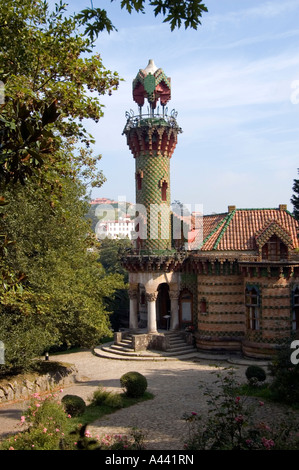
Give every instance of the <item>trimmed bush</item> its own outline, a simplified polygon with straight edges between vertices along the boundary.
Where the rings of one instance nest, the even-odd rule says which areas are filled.
[[[120,381],[121,385],[125,392],[128,397],[133,397],[135,398],[143,396],[143,395],[147,388],[147,381],[145,377],[141,374],[138,372],[132,371],[123,375],[120,379]]]
[[[83,414],[86,408],[86,404],[84,400],[80,397],[76,395],[65,395],[62,399],[61,401],[67,414],[71,415],[72,417],[79,416]]]
[[[245,374],[249,382],[264,382],[266,379],[266,374],[263,368],[259,366],[255,365],[250,365],[246,370]]]

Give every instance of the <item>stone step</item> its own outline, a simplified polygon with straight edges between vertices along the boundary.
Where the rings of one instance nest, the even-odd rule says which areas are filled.
[[[170,346],[176,347],[174,346],[178,345],[187,344],[184,340],[178,339],[174,339],[169,341]]]
[[[94,349],[94,352],[97,356],[109,359],[119,360],[123,360],[146,361],[173,361],[182,359],[189,360],[196,359],[198,353],[195,351],[183,354],[172,353],[160,352],[155,353],[147,351],[143,351],[139,353],[130,353],[122,354],[124,353],[119,353],[115,350],[108,348],[102,346],[102,347]]]
[[[132,361],[150,361],[154,362],[161,361],[171,361],[180,360],[176,356],[172,357],[173,356],[167,357],[158,354],[155,356],[149,355],[147,356],[143,354],[139,356],[135,355],[124,355],[111,353],[110,351],[107,351],[102,348],[95,348],[94,351],[95,355],[104,358],[113,360]],[[193,355],[189,357],[191,359],[195,356]],[[188,356],[184,356],[185,359],[188,359]]]
[[[99,355],[99,356],[113,359],[134,360],[173,360],[181,358],[189,359],[196,357],[197,349],[191,345],[188,345],[182,337],[178,333],[166,332],[169,339],[169,347],[167,351],[146,350],[137,352],[133,350],[132,341],[132,335],[128,336],[117,343],[112,342],[101,346],[102,347],[95,348],[95,354]]]
[[[191,346],[189,346],[185,344],[174,348],[170,348],[166,350],[166,352],[173,353],[179,353],[190,352],[196,350]]]
[[[125,341],[123,339],[123,341],[116,343],[114,343],[115,346],[119,346],[120,347],[129,349],[133,349],[132,342],[131,340],[131,342]]]

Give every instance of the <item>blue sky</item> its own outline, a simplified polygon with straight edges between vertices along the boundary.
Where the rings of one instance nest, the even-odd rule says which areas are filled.
[[[151,9],[144,15],[135,13],[130,15],[120,9],[120,2],[93,0],[94,7],[107,8],[111,19],[119,32],[104,33],[97,40],[95,51],[100,53],[106,68],[118,71],[124,81],[112,96],[102,98],[105,116],[96,124],[90,124],[89,129],[96,139],[95,152],[102,154],[101,167],[107,179],[102,188],[93,190],[92,197],[107,197],[117,199],[121,195],[131,202],[135,202],[134,159],[127,146],[122,132],[126,121],[125,112],[130,110],[139,111],[132,99],[132,81],[140,68],[145,68],[150,58],[172,79],[172,99],[167,108],[178,111],[177,121],[183,130],[171,161],[171,199],[188,204],[203,204],[204,213],[225,212],[228,205],[235,205],[239,208],[276,207],[280,204],[287,204],[290,211],[293,180],[298,177],[299,157],[299,19],[299,0],[248,1],[205,0],[209,11],[202,16],[202,24],[197,31],[182,29],[171,33],[169,25],[162,23],[162,18],[155,18]],[[69,11],[91,5],[87,1],[70,1]]]

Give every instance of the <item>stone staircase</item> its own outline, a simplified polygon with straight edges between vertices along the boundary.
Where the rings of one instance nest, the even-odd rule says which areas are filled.
[[[149,349],[141,351],[134,351],[132,344],[132,336],[129,335],[117,343],[111,342],[95,348],[94,353],[98,356],[111,359],[126,360],[165,360],[190,359],[197,356],[197,350],[194,346],[186,344],[186,342],[178,332],[166,332],[163,334],[168,336],[168,342],[169,346],[166,351],[160,351]]]

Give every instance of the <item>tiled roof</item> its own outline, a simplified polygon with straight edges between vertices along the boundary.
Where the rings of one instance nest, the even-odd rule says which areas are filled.
[[[281,209],[235,209],[228,213],[203,216],[203,231],[202,242],[200,248],[203,251],[215,250],[220,251],[232,250],[237,251],[248,251],[257,250],[257,244],[264,239],[266,241],[274,233],[292,248],[299,248],[299,241],[297,235],[299,232],[299,224],[288,210]],[[199,236],[199,230],[194,230],[189,233],[189,242],[193,244],[198,244]]]

